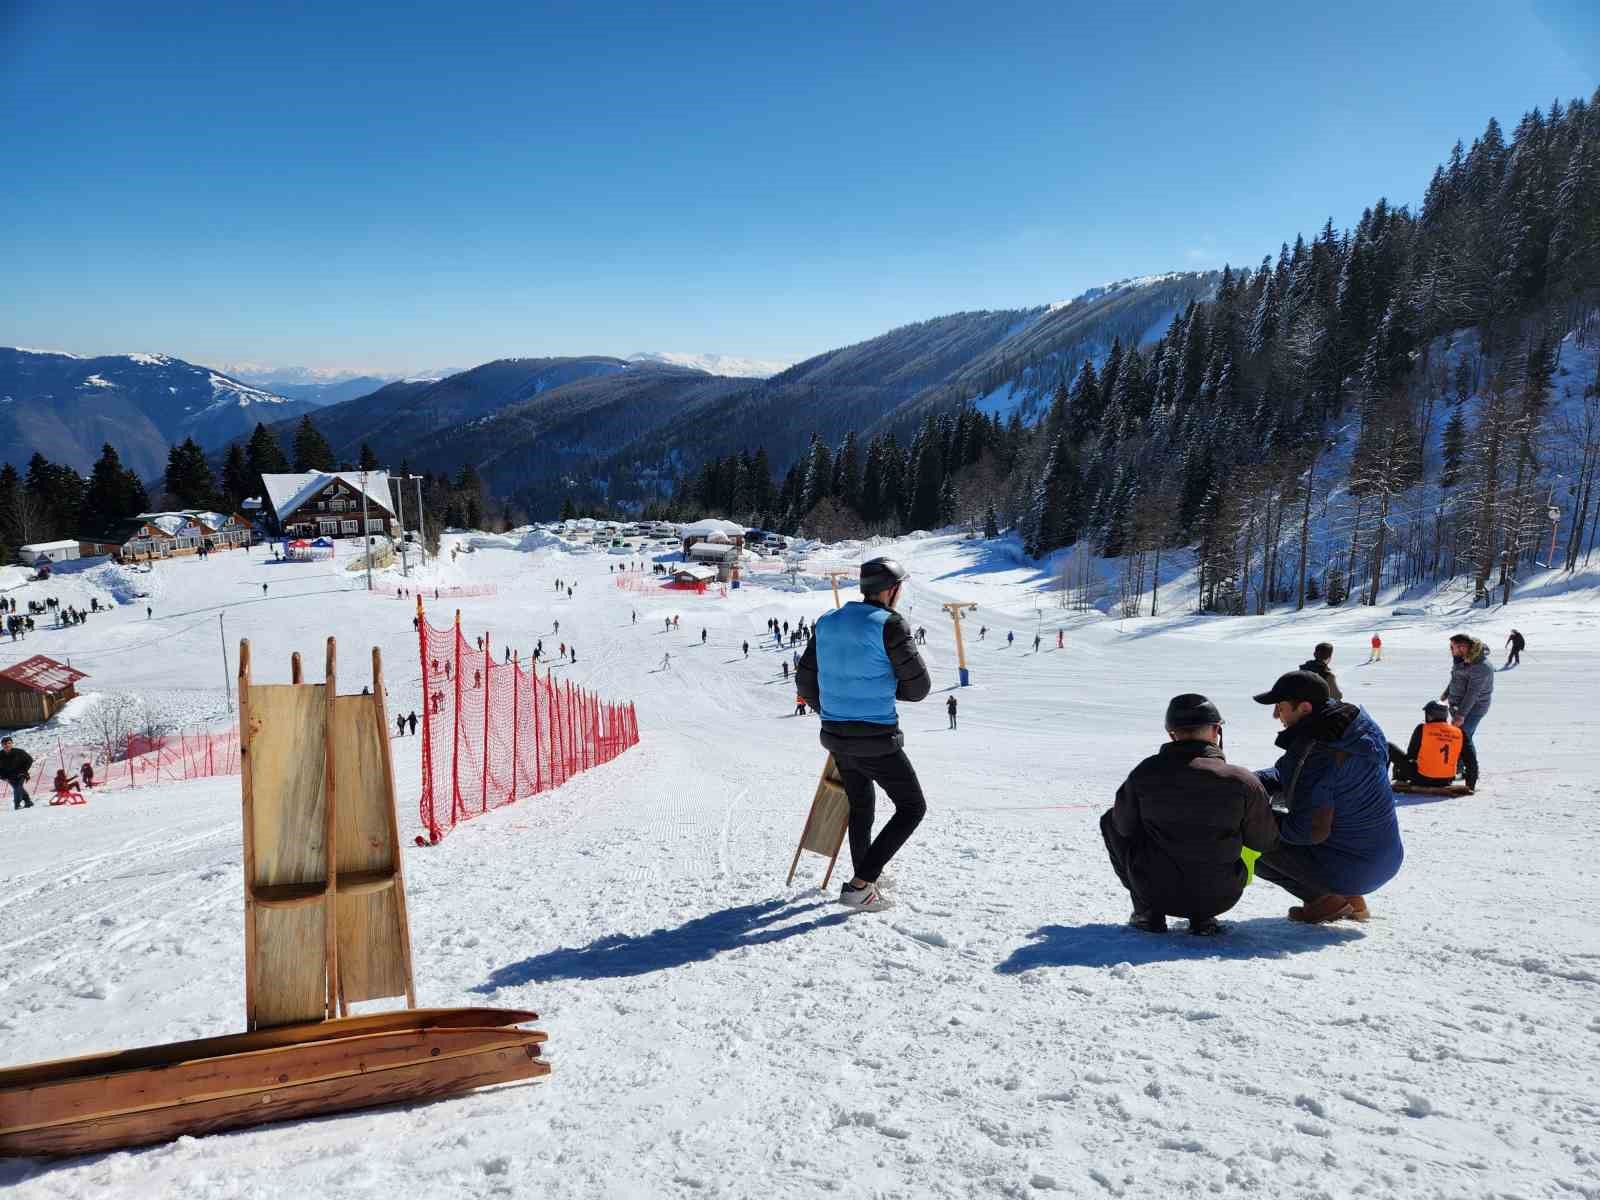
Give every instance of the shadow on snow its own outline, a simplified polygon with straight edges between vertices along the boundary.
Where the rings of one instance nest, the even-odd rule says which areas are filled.
[[[487,994],[502,988],[537,982],[630,977],[706,961],[729,950],[773,943],[845,921],[850,914],[840,911],[796,924],[775,927],[776,922],[833,906],[822,900],[797,905],[785,900],[773,900],[716,911],[673,928],[662,928],[641,935],[609,934],[576,948],[563,947],[494,969],[488,981],[472,991]]]
[[[1009,957],[994,968],[998,974],[1018,974],[1043,967],[1139,965],[1168,961],[1271,958],[1318,951],[1360,940],[1364,934],[1351,927],[1292,925],[1280,916],[1231,921],[1224,916],[1225,933],[1214,937],[1194,937],[1185,932],[1182,919],[1174,920],[1170,931],[1163,935],[1145,933],[1121,924],[1092,924],[1080,926],[1045,925],[1029,935],[1030,943],[1013,950]]]

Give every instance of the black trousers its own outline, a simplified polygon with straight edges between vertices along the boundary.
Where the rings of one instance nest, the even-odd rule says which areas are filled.
[[[1334,890],[1323,880],[1320,865],[1302,848],[1280,842],[1279,848],[1260,857],[1255,864],[1255,877],[1277,884],[1304,902],[1310,902],[1330,893]]]
[[[1147,895],[1136,886],[1132,876],[1132,859],[1135,843],[1121,835],[1115,827],[1112,809],[1102,814],[1100,828],[1112,866],[1119,880],[1129,893],[1135,912],[1183,917],[1193,921],[1210,919],[1231,909],[1240,899],[1240,889],[1234,889],[1228,894],[1205,896],[1192,896],[1176,899],[1170,895],[1163,897]]]
[[[863,880],[875,883],[884,868],[925,817],[926,804],[915,770],[902,749],[888,755],[861,757],[834,753],[834,760],[849,801],[850,809],[848,832],[854,875]],[[875,811],[875,784],[880,785],[895,807],[894,815],[874,839],[872,833]]]

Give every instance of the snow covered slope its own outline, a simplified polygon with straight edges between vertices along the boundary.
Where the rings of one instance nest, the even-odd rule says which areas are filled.
[[[497,597],[459,601],[464,629],[527,652],[538,637],[577,644],[579,664],[546,668],[638,706],[642,745],[561,790],[466,823],[438,846],[405,851],[420,1003],[528,1005],[542,1013],[555,1073],[544,1084],[56,1163],[0,1162],[0,1185],[16,1198],[113,1196],[968,1197],[978,1196],[1569,1197],[1595,1196],[1600,947],[1593,916],[1599,818],[1588,712],[1575,704],[1600,672],[1600,602],[1576,591],[1500,612],[1399,617],[1368,609],[1257,618],[1064,619],[1033,569],[979,543],[934,536],[889,545],[913,570],[907,615],[926,629],[936,692],[901,718],[929,798],[929,817],[891,867],[895,910],[852,917],[814,890],[822,866],[808,856],[793,888],[782,883],[822,762],[814,717],[798,718],[764,621],[817,617],[829,596],[747,585],[723,599],[617,590],[605,556],[484,548],[433,571],[441,581],[494,582]],[[1474,798],[1404,806],[1405,870],[1372,898],[1373,922],[1306,930],[1284,920],[1289,897],[1265,883],[1249,888],[1220,940],[1134,934],[1095,825],[1127,769],[1161,742],[1161,710],[1172,693],[1201,688],[1223,707],[1231,760],[1266,764],[1276,727],[1248,697],[1328,637],[1344,689],[1401,741],[1447,675],[1445,637],[1459,626],[1499,643],[1513,620],[1530,641],[1521,668],[1499,675],[1494,708],[1479,734],[1486,782]],[[81,809],[0,810],[0,1064],[228,1031],[242,1027],[242,919],[237,779],[103,795]],[[154,620],[137,607],[0,648],[0,660],[69,653],[95,688],[188,693],[198,708],[222,699],[216,616],[252,642],[260,678],[286,678],[289,654],[338,634],[352,691],[369,644],[383,647],[393,710],[420,707],[409,606],[352,589],[343,562],[269,566],[257,552],[160,565]],[[942,706],[956,670],[944,600],[976,601],[959,732],[948,732]],[[414,831],[419,742],[394,742],[404,824]],[[1384,632],[1385,662],[1359,666],[1372,628]],[[555,599],[554,576],[577,583],[574,599]]]

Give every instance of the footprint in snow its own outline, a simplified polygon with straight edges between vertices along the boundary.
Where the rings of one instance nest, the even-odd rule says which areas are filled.
[[[912,939],[931,946],[948,949],[951,945],[950,940],[944,935],[936,931],[921,931],[912,929],[903,925],[896,924],[892,927],[898,932]]]

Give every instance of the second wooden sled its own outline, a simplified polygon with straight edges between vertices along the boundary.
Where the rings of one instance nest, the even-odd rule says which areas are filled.
[[[1394,793],[1444,796],[1449,797],[1459,797],[1471,794],[1464,783],[1455,783],[1447,786],[1425,785],[1397,782],[1391,784]]]
[[[819,888],[826,891],[848,828],[849,803],[834,759],[830,753],[825,763],[785,884],[792,883],[802,852],[809,851],[828,858],[828,866]]]
[[[538,1015],[525,1010],[469,1009],[411,1009],[269,1028],[247,1033],[46,1062],[0,1071],[0,1155],[66,1155],[91,1153],[338,1111],[454,1096],[483,1086],[540,1077],[551,1069],[539,1056],[545,1033],[517,1027]]]

